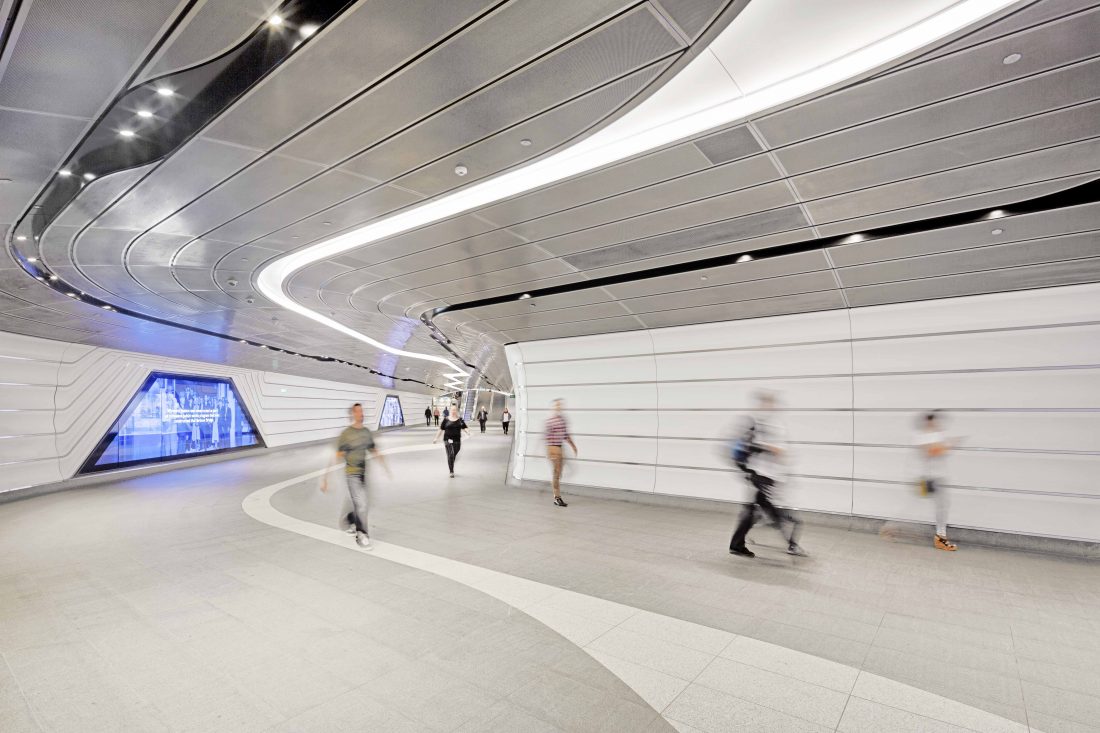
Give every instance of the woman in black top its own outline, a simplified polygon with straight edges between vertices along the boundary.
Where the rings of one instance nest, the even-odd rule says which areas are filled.
[[[461,439],[463,430],[469,435],[468,427],[458,413],[457,405],[453,402],[448,413],[441,423],[440,430],[433,442],[438,442],[440,437],[444,437],[450,476],[454,478],[454,464],[461,447]]]

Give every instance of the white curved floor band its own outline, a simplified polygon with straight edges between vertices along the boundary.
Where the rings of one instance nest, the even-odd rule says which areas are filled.
[[[1037,729],[926,691],[823,658],[727,632],[374,539],[371,556],[435,574],[477,590],[520,610],[577,645],[620,679],[679,731],[696,731],[710,715],[691,690],[695,685],[718,690],[738,670],[751,672],[738,682],[738,692],[744,695],[748,705],[761,706],[775,715],[773,721],[759,720],[760,729],[795,718],[809,729],[835,730],[843,716],[860,730],[924,730],[922,722],[992,733],[1039,733]],[[287,516],[273,507],[270,499],[280,490],[335,470],[340,466],[306,473],[258,490],[245,497],[241,506],[250,517],[266,524],[358,552],[364,552],[346,532]],[[407,446],[382,451],[388,455],[439,449],[433,444],[422,446]]]
[[[836,58],[801,58],[802,68],[781,79],[744,92],[723,60],[722,46],[736,45],[745,25],[737,22],[752,11],[753,34],[763,29],[790,36],[792,24],[816,22],[809,12],[792,12],[778,3],[752,4],[675,76],[641,104],[595,134],[555,154],[286,255],[263,268],[255,280],[258,290],[274,303],[356,339],[395,355],[441,363],[455,371],[446,375],[450,386],[458,386],[469,373],[443,357],[395,348],[309,308],[290,297],[282,286],[297,270],[373,242],[385,239],[498,201],[582,174],[735,122],[851,80],[916,51],[1011,6],[1021,0],[961,0],[936,11],[937,4],[928,0],[929,14],[914,22],[912,16],[894,12],[895,25],[884,27],[856,18],[848,26],[854,41],[838,49]],[[776,8],[770,15],[756,16],[757,6]],[[881,34],[870,39],[859,35]]]

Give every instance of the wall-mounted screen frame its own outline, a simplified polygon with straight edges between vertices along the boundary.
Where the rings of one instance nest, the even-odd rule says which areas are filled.
[[[402,406],[398,395],[390,394],[385,396],[381,409],[379,410],[378,431],[389,430],[404,427],[405,423]]]
[[[161,372],[151,372],[88,457],[78,473],[85,474],[210,455],[266,447],[263,437],[248,411],[231,378]]]

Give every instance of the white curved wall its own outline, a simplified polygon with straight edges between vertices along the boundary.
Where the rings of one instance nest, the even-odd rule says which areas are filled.
[[[911,442],[918,412],[936,407],[949,409],[949,433],[963,437],[963,447],[952,455],[947,472],[954,490],[951,524],[981,529],[1084,540],[1100,540],[1100,341],[1100,285],[1087,285],[516,344],[507,348],[516,386],[519,422],[512,469],[515,478],[548,480],[548,464],[542,456],[541,431],[552,398],[564,397],[581,453],[565,478],[567,483],[740,502],[748,493],[726,459],[725,445],[738,415],[751,408],[753,391],[765,387],[781,394],[796,465],[786,504],[815,511],[928,522],[933,508],[915,493],[916,458]]]
[[[417,424],[431,396],[345,383],[311,379],[277,373],[240,369],[209,363],[165,358],[23,336],[0,332],[0,492],[71,478],[151,371],[231,377],[269,448],[334,437],[347,423],[347,407],[357,401],[364,404],[367,426],[376,425],[384,394],[399,394],[408,426]]]

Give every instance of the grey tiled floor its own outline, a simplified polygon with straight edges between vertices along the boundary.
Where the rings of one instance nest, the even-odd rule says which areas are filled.
[[[0,731],[45,730],[423,730],[506,731],[671,730],[652,708],[588,654],[524,614],[456,582],[262,525],[241,512],[241,498],[256,489],[325,465],[327,451],[310,447],[0,505]],[[795,563],[768,547],[750,564],[727,556],[730,515],[582,498],[563,511],[551,506],[547,495],[503,486],[507,442],[500,435],[476,436],[463,447],[456,479],[447,478],[442,451],[391,456],[395,480],[373,475],[372,533],[387,541],[835,660],[1048,731],[1100,730],[1100,577],[1096,564],[969,547],[951,556],[922,545],[885,542],[878,537],[810,526],[803,542],[815,557]],[[713,665],[670,706],[668,715],[703,729],[734,718],[758,729],[775,729],[779,715],[758,719],[761,699],[775,706],[796,693],[778,683],[762,689],[734,658]],[[276,509],[331,526],[339,509],[338,494],[321,495],[311,480],[276,493]],[[852,697],[840,730],[920,729],[920,718]],[[610,654],[623,653],[636,629],[621,629],[598,642]],[[424,442],[427,431],[385,435],[386,445]],[[801,695],[809,719],[832,704],[825,694],[816,708]]]

